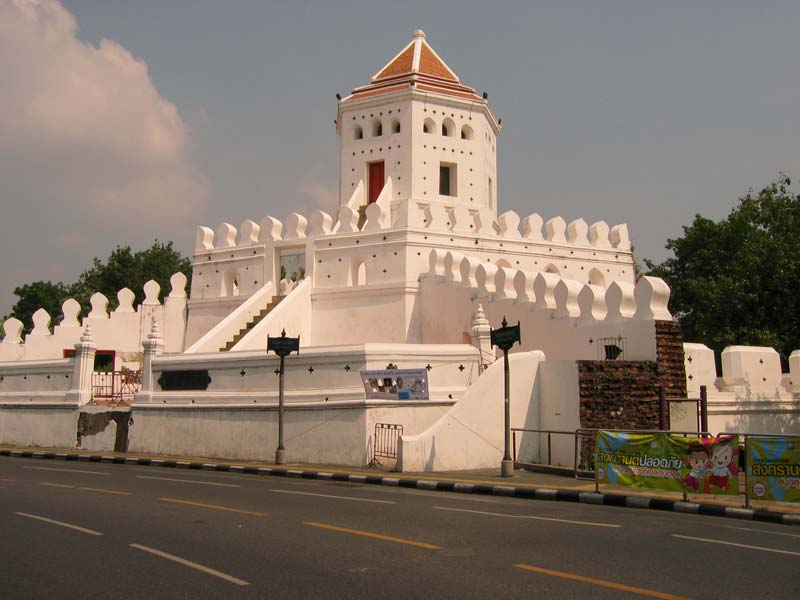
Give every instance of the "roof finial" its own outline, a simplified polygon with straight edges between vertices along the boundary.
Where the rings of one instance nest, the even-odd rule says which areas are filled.
[[[424,31],[421,29],[416,29],[413,34],[413,39],[417,39],[420,38],[422,39],[426,39],[426,35]]]

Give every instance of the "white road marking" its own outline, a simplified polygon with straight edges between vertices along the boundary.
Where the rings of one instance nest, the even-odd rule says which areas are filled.
[[[720,540],[681,535],[679,534],[671,534],[672,537],[689,540],[720,544],[749,549],[762,551],[789,555],[796,556],[800,556],[800,552],[796,552],[765,547],[755,546]]]
[[[270,489],[271,492],[281,493],[302,495],[340,499],[363,502],[367,502],[389,504],[395,504],[395,501],[390,501],[370,499],[358,498],[324,494],[317,494],[313,493],[276,489]]]
[[[66,472],[86,474],[103,475],[111,475],[111,472],[102,472],[79,469],[52,468],[48,467],[38,467],[26,466],[22,468],[27,469]]]
[[[613,524],[592,522],[580,521],[565,519],[525,515],[514,515],[499,513],[444,507],[435,506],[434,509],[477,514],[501,517],[523,519],[548,521],[590,526],[617,528],[622,526],[618,524]]]
[[[723,528],[728,529],[739,530],[753,532],[775,535],[784,536],[794,538],[800,538],[800,535],[761,529],[742,527],[723,526]]]
[[[249,582],[235,577],[214,569],[182,558],[159,550],[138,544],[133,543],[129,546],[163,558],[167,559],[225,580],[240,586],[248,586]]]
[[[51,519],[44,517],[21,512],[15,512],[14,515],[22,516],[47,523],[57,525],[84,533],[96,536],[104,535],[102,533],[89,529],[74,525]]]
[[[241,486],[233,484],[228,484],[195,480],[178,479],[148,476],[137,476],[137,478],[144,479],[177,482],[216,486],[239,488]]]

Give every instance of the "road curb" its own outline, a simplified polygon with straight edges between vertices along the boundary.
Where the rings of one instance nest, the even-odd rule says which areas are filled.
[[[520,486],[473,484],[459,482],[359,474],[343,472],[311,471],[277,467],[262,467],[221,463],[212,463],[140,457],[128,457],[109,455],[91,455],[75,453],[0,450],[0,456],[22,458],[45,459],[100,463],[167,467],[179,469],[205,470],[267,476],[328,480],[344,482],[412,488],[431,491],[441,491],[470,494],[503,496],[537,500],[562,501],[598,505],[657,510],[792,525],[800,525],[800,515],[769,510],[726,506],[720,504],[689,502],[652,497],[636,496],[614,493],[591,492],[563,489],[537,488],[529,486]]]

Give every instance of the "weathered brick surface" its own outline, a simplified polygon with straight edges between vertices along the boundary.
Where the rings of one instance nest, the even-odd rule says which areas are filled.
[[[595,428],[632,429],[657,429],[659,425],[659,388],[664,385],[666,397],[686,397],[686,389],[682,335],[678,323],[670,321],[656,321],[657,361],[578,361],[580,394],[580,427]]]
[[[683,398],[687,397],[686,378],[683,345],[683,340],[680,325],[675,321],[655,321],[656,331],[657,353],[660,384],[665,386],[666,397]]]

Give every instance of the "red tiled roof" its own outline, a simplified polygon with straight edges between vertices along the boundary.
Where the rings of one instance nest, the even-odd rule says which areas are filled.
[[[376,75],[372,79],[377,80],[412,72],[415,47],[415,43],[413,41],[407,45],[405,49],[401,52]]]
[[[342,101],[345,102],[394,92],[415,87],[422,90],[484,102],[473,89],[461,84],[459,78],[444,62],[428,44],[423,31],[417,29],[414,33],[412,41],[373,77],[370,84],[353,89],[352,94]]]

